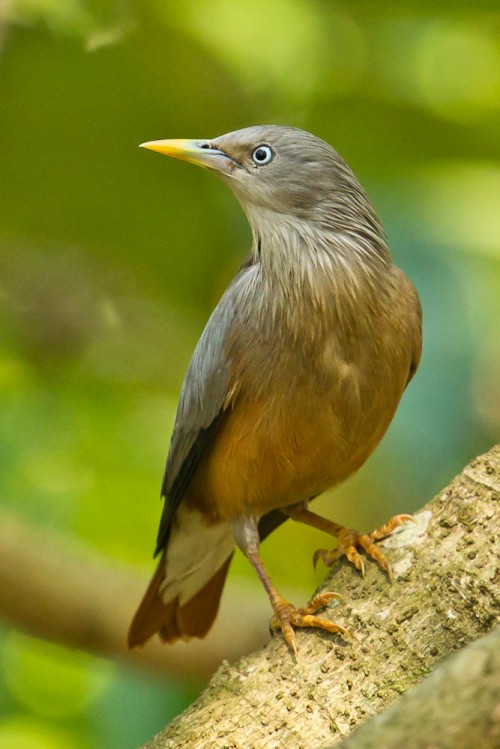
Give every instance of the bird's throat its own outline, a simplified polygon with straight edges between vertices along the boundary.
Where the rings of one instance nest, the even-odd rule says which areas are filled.
[[[379,247],[373,247],[369,240],[348,232],[324,231],[308,223],[289,217],[281,217],[275,221],[252,223],[254,236],[253,261],[259,265],[261,276],[276,304],[280,302],[303,310],[304,305],[326,311],[335,303],[350,306],[369,301],[372,296],[378,294],[387,282],[392,264],[389,252],[384,242],[385,251],[381,252]]]

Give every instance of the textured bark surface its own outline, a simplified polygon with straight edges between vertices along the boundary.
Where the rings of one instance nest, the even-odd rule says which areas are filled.
[[[500,745],[500,627],[491,632],[448,659],[421,683],[411,689],[383,713],[369,720],[342,742],[336,745],[336,749],[398,749],[405,746],[414,749],[498,749]]]
[[[492,630],[499,616],[498,560],[500,473],[500,446],[469,464],[457,478],[415,516],[416,520],[382,544],[393,566],[396,580],[392,586],[376,567],[368,562],[364,581],[346,562],[336,567],[324,582],[324,588],[342,593],[346,604],[331,607],[326,614],[352,632],[350,640],[310,630],[298,631],[300,655],[296,662],[281,637],[275,637],[266,647],[233,665],[223,664],[198,700],[146,746],[150,749],[203,749],[316,749],[337,744],[367,718],[380,712],[431,671],[446,656]]]

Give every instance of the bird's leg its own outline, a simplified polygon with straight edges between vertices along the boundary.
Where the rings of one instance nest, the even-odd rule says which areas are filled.
[[[310,603],[304,607],[297,608],[281,596],[276,589],[263,563],[259,553],[259,546],[260,542],[256,518],[250,517],[243,517],[234,523],[233,528],[236,543],[255,569],[267,593],[274,612],[270,625],[272,630],[281,630],[289,646],[297,655],[298,645],[294,629],[296,627],[310,627],[319,628],[329,632],[346,635],[349,633],[343,627],[328,620],[314,616],[320,609],[325,607],[333,598],[340,598],[339,594],[331,592],[325,592],[315,595]]]
[[[404,514],[396,515],[378,529],[367,534],[361,534],[353,529],[347,528],[310,511],[304,503],[300,503],[281,510],[292,519],[306,524],[336,537],[339,545],[334,549],[330,550],[318,549],[314,555],[314,566],[320,558],[326,566],[331,566],[344,555],[364,576],[365,568],[363,559],[359,553],[358,548],[362,549],[386,572],[392,582],[393,576],[391,565],[385,556],[376,545],[376,542],[390,535],[396,528],[413,519],[411,515]]]

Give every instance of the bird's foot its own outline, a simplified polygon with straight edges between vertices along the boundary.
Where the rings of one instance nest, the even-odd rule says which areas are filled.
[[[313,597],[309,604],[299,609],[279,595],[273,603],[274,613],[270,623],[271,631],[282,631],[286,641],[297,656],[298,650],[298,644],[294,628],[299,627],[309,627],[318,628],[331,633],[338,633],[348,637],[349,632],[343,627],[329,620],[320,618],[315,615],[319,610],[327,606],[332,599],[343,599],[339,594],[332,592],[322,592]]]
[[[376,542],[390,535],[400,526],[409,521],[413,521],[413,516],[406,514],[401,514],[395,516],[377,530],[367,534],[361,534],[355,530],[343,527],[337,532],[338,546],[334,549],[328,550],[320,549],[315,552],[313,562],[315,567],[320,558],[324,564],[330,567],[344,555],[365,577],[365,566],[363,558],[358,551],[358,548],[364,550],[368,556],[376,562],[388,575],[393,582],[393,573],[390,563],[377,546]]]

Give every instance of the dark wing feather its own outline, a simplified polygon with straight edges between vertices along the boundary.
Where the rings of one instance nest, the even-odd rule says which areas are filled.
[[[168,493],[165,487],[168,479],[166,470],[162,487],[162,497],[166,499],[161,518],[157,539],[157,543],[154,556],[158,555],[165,547],[168,541],[169,532],[174,515],[186,492],[207,446],[213,437],[224,414],[222,409],[211,423],[209,427],[200,429],[176,476]]]
[[[258,525],[259,537],[261,542],[265,540],[273,531],[289,518],[288,516],[278,509],[275,509],[262,516],[259,520]]]
[[[158,535],[155,555],[165,548],[172,520],[182,500],[207,447],[213,438],[224,416],[231,364],[226,344],[246,283],[251,264],[245,263],[222,297],[210,318],[196,347],[182,387],[162,487],[162,495],[165,499]]]

